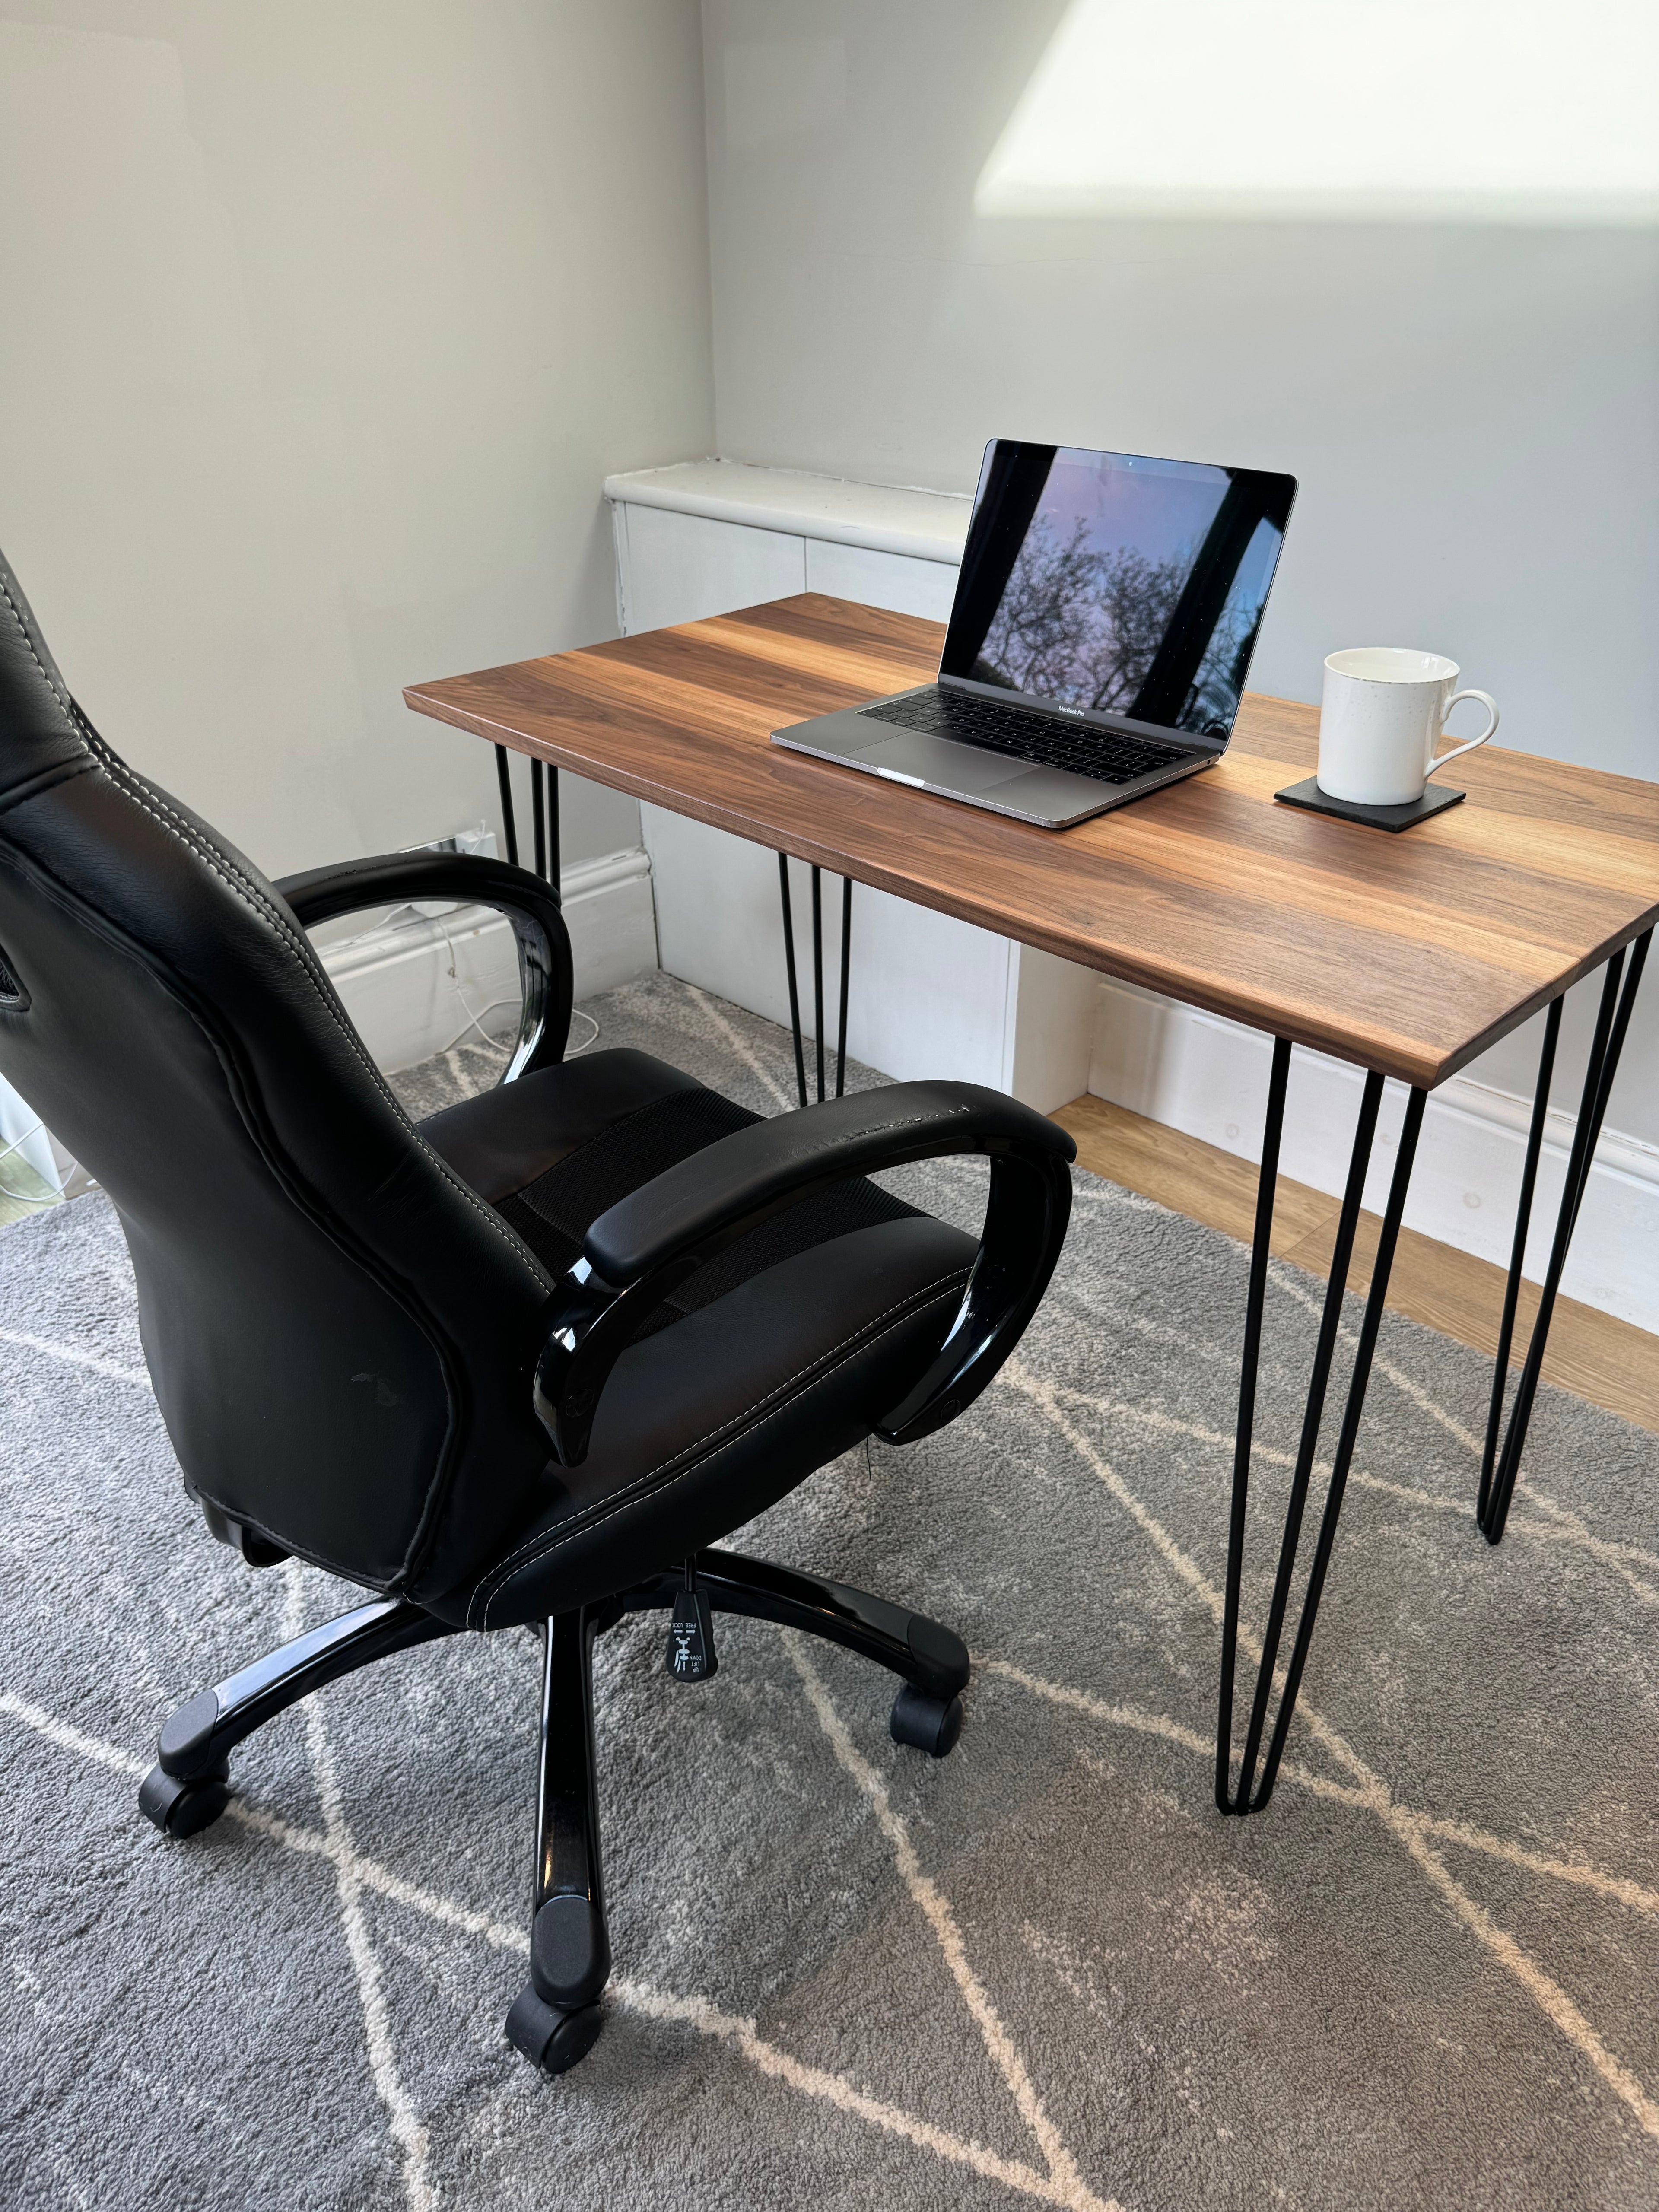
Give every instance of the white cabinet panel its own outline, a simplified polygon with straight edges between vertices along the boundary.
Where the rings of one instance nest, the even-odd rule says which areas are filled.
[[[776,854],[756,844],[660,807],[644,803],[641,811],[656,902],[659,957],[663,969],[775,1021],[788,1022]]]
[[[933,910],[866,887],[854,886],[848,1032],[852,1056],[902,1080],[939,1077],[971,1081],[1005,1091],[1012,1087],[1012,1043],[1019,949],[1006,939]],[[835,975],[826,945],[826,1028],[833,1042],[836,1024]],[[826,881],[826,903],[836,906],[836,928],[826,933],[839,958],[839,878]]]
[[[1047,1114],[1086,1091],[1098,1016],[1101,978],[1097,972],[1031,946],[1012,945],[1015,1016],[1012,1073],[1003,1085],[1019,1099]]]
[[[810,539],[805,541],[806,589],[942,622],[948,620],[958,573],[957,567],[867,548]]]
[[[619,626],[625,635],[701,619],[805,590],[805,542],[801,538],[653,507],[618,505],[612,507],[617,556]]]
[[[1007,1089],[1011,963],[1018,951],[1000,937],[860,884],[854,887],[848,1048],[852,1057],[899,1079],[945,1075]],[[641,810],[655,891],[659,957],[664,969],[783,1024],[789,1019],[776,855],[773,851],[648,804]],[[825,1054],[833,1053],[838,1015],[842,879],[827,872],[823,879]],[[809,1039],[815,1034],[809,869],[792,865],[792,902],[803,1026]]]

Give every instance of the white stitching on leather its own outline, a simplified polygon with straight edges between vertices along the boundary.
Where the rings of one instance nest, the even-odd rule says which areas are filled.
[[[552,1289],[553,1281],[505,1220],[478,1196],[422,1136],[379,1071],[319,969],[313,948],[226,856],[204,844],[191,826],[106,745],[88,724],[76,723],[110,777],[165,831],[184,844],[231,889],[293,953],[317,991],[321,1004],[385,1100],[404,1125],[417,1148],[437,1170],[441,1179],[466,1201],[532,1274],[538,1290],[544,1294]]]
[[[762,1399],[747,1407],[684,1451],[696,1451],[702,1456],[732,1431],[739,1427],[788,1391],[817,1364],[833,1358],[846,1347],[839,1344],[818,1354],[801,1370],[774,1387]],[[909,1304],[929,1295],[939,1286],[935,1285],[911,1292],[863,1324],[860,1334],[873,1329]],[[540,1536],[532,1536],[492,1568],[479,1586],[511,1573],[516,1562],[541,1541]],[[637,1476],[621,1492],[615,1493],[605,1503],[624,1502],[633,1492],[672,1465],[681,1452]],[[958,1271],[957,1274],[940,1280],[952,1284],[965,1279],[965,1271]]]
[[[21,609],[5,586],[3,580],[0,580],[0,596],[3,596],[28,649],[48,686],[70,720],[72,731],[85,741],[85,736],[75,717],[72,703],[53,679],[35,646]]]
[[[705,1439],[697,1456],[656,1486],[663,1491],[704,1465],[733,1430],[745,1422],[750,1436],[787,1409],[787,1402],[772,1404],[787,1392],[792,1400],[901,1326],[902,1321],[953,1294],[970,1272],[963,1268],[887,1309],[848,1343],[811,1362],[758,1402]],[[563,1545],[586,1536],[638,1500],[638,1492],[675,1463],[672,1458],[641,1476],[606,1503],[605,1510],[582,1521],[581,1525],[532,1540],[493,1570],[469,1601],[466,1619],[470,1627],[478,1596],[492,1583],[478,1626],[487,1633],[491,1609],[508,1583]],[[770,1403],[772,1410],[757,1419],[751,1418]],[[896,1315],[884,1329],[878,1325]]]
[[[949,1297],[967,1279],[968,1270],[963,1270],[877,1316],[877,1322],[897,1314],[885,1329],[877,1329],[874,1322],[832,1355],[823,1355],[758,1402],[763,1407],[787,1392],[792,1400],[901,1326],[903,1321]],[[491,1581],[500,1577],[485,1604],[481,1626],[488,1632],[491,1607],[509,1582],[563,1545],[586,1535],[639,1500],[640,1490],[675,1463],[671,1459],[639,1478],[607,1502],[605,1510],[583,1520],[580,1525],[524,1546],[491,1575]],[[752,1435],[787,1408],[787,1401],[772,1405],[772,1410],[758,1419],[750,1419],[760,1407],[750,1408],[707,1438],[697,1455],[657,1487],[664,1490],[694,1472],[718,1453],[722,1438],[747,1420],[746,1434]],[[468,1607],[469,1626],[476,1596]],[[514,1565],[526,1550],[532,1554]]]

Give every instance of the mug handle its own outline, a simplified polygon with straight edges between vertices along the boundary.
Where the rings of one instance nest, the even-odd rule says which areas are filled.
[[[1460,756],[1486,743],[1495,733],[1499,723],[1499,710],[1494,699],[1485,691],[1476,689],[1468,689],[1456,692],[1448,702],[1442,718],[1443,721],[1449,717],[1452,707],[1462,700],[1471,698],[1480,701],[1487,709],[1490,718],[1487,727],[1474,738],[1458,744],[1451,750],[1431,759],[1425,772],[1425,778],[1433,775],[1436,770]]]

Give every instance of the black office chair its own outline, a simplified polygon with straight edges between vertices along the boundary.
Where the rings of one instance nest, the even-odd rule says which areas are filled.
[[[963,1083],[904,1083],[763,1121],[642,1052],[611,1049],[562,1064],[572,992],[570,948],[555,891],[531,873],[479,858],[400,854],[270,883],[198,817],[133,772],[100,739],[68,692],[9,569],[0,567],[0,1068],[110,1194],[134,1262],[143,1350],[185,1480],[214,1533],[258,1567],[295,1555],[379,1595],[191,1700],[166,1721],[140,1806],[169,1835],[191,1835],[224,1810],[234,1747],[301,1696],[383,1656],[449,1633],[538,1624],[545,1645],[531,1978],[507,2021],[518,2049],[556,2073],[590,2047],[610,1967],[594,1808],[592,1643],[628,1610],[672,1608],[672,1661],[687,1680],[714,1673],[711,1610],[782,1621],[859,1650],[899,1675],[894,1736],[942,1757],[957,1738],[969,1655],[951,1630],[842,1585],[706,1547],[872,1433],[900,1443],[940,1428],[987,1386],[1028,1323],[1055,1264],[1069,1214],[1071,1139],[1003,1095]],[[395,901],[437,898],[494,905],[513,920],[523,986],[522,1029],[500,1087],[413,1126],[372,1064],[304,932],[333,915]],[[965,1152],[990,1156],[988,1205],[979,1244],[861,1179],[896,1164]]]

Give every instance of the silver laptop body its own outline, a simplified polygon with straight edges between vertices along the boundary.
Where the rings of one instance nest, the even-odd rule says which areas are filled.
[[[1062,828],[1193,774],[1222,757],[1231,733],[1297,486],[1281,474],[994,440],[986,452],[936,684],[773,732],[772,743],[1048,828]]]

